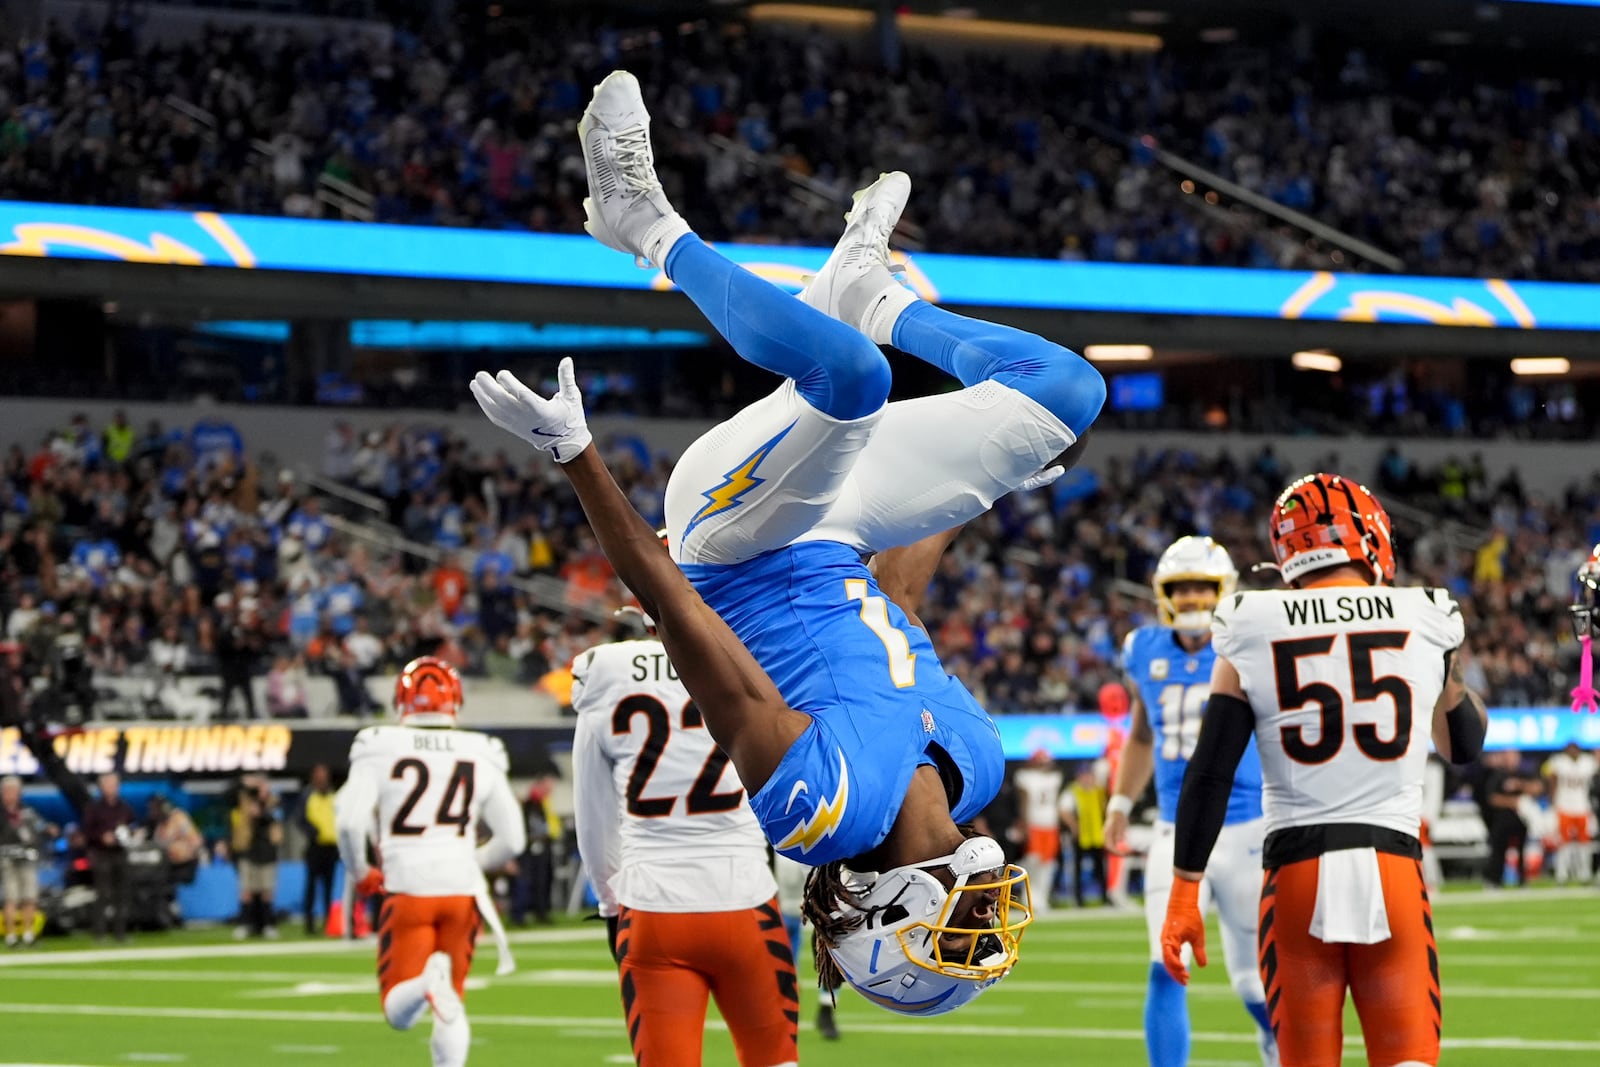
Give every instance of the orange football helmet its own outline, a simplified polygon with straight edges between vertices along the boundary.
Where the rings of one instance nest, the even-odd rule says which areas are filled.
[[[460,676],[454,667],[442,659],[430,656],[424,656],[413,660],[404,667],[396,681],[394,700],[394,709],[403,724],[421,726],[454,726],[463,703],[463,690]]]
[[[1269,534],[1277,564],[1285,582],[1292,583],[1314,571],[1351,562],[1364,564],[1372,569],[1376,583],[1393,582],[1396,565],[1389,516],[1374,495],[1361,484],[1334,474],[1318,473],[1298,478],[1285,488],[1274,505],[1269,520]]]

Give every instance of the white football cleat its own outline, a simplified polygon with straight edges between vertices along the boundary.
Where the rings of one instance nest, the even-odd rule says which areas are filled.
[[[909,292],[894,279],[890,261],[888,242],[910,195],[910,179],[904,172],[883,173],[875,182],[854,194],[854,204],[845,217],[847,226],[827,261],[799,295],[802,301],[838,320],[872,335],[867,322],[886,294]],[[902,311],[905,301],[899,301],[893,312]]]
[[[584,156],[589,196],[583,201],[587,231],[604,245],[659,267],[672,244],[690,229],[667,200],[655,170],[649,130],[650,119],[635,76],[625,71],[614,71],[597,86],[578,126]]]
[[[437,1019],[444,1024],[453,1023],[463,1013],[463,1004],[452,983],[452,965],[449,953],[435,952],[429,957],[423,973],[427,980],[425,998]]]

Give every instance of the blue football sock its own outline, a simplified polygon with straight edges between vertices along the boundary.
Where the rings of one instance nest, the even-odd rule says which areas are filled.
[[[893,329],[893,345],[947,372],[969,387],[989,378],[1016,389],[1041,404],[1077,435],[1081,435],[1099,413],[1106,396],[1105,382],[1097,370],[1079,355],[1042,337],[1006,326],[961,316],[926,302],[914,303],[898,316]]]
[[[740,356],[755,365],[794,380],[801,396],[817,409],[838,420],[853,420],[870,414],[886,404],[891,383],[889,363],[875,344],[856,329],[833,319],[727,259],[690,233],[677,240],[662,264],[667,276],[684,291]]]
[[[1270,1033],[1272,1029],[1271,1023],[1266,1004],[1262,1002],[1245,1001],[1244,1006],[1262,1030]]]
[[[1161,962],[1151,962],[1150,967],[1144,1021],[1148,1054],[1151,1067],[1187,1067],[1190,1048],[1190,1022],[1187,1010],[1185,988],[1170,976]]]

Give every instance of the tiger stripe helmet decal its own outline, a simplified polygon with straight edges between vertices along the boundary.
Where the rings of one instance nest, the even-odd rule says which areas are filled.
[[[1376,583],[1388,583],[1394,580],[1396,564],[1390,519],[1382,505],[1364,485],[1335,474],[1317,473],[1294,480],[1282,491],[1270,514],[1268,531],[1278,567],[1285,581],[1291,583],[1314,571],[1352,562],[1370,567]]]

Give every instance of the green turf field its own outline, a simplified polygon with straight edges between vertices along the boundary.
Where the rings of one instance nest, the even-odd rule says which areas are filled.
[[[126,948],[97,949],[85,939],[54,941],[32,952],[0,954],[0,1066],[174,1064],[232,1067],[273,1064],[403,1067],[428,1064],[427,1024],[408,1034],[392,1033],[380,1020],[369,945],[295,940],[238,947],[220,930],[137,936]],[[806,989],[801,1050],[807,1064],[975,1064],[1143,1066],[1141,1008],[1146,969],[1142,918],[1094,912],[1043,919],[1025,936],[1022,964],[1006,982],[967,1009],[943,1019],[903,1021],[858,1000],[843,1001],[840,1042],[822,1043],[810,1027],[815,995]],[[1600,1065],[1600,892],[1537,890],[1523,892],[1445,894],[1436,907],[1445,989],[1445,1065],[1465,1067]],[[506,979],[493,978],[494,948],[482,946],[469,998],[475,1067],[546,1067],[630,1063],[611,966],[596,924],[514,935],[520,970]],[[1257,1064],[1249,1021],[1227,984],[1213,932],[1213,963],[1191,986],[1195,1067]],[[728,1037],[715,1021],[708,1030],[706,1064],[733,1065]],[[1365,1062],[1357,1046],[1347,1046],[1346,1061]]]

